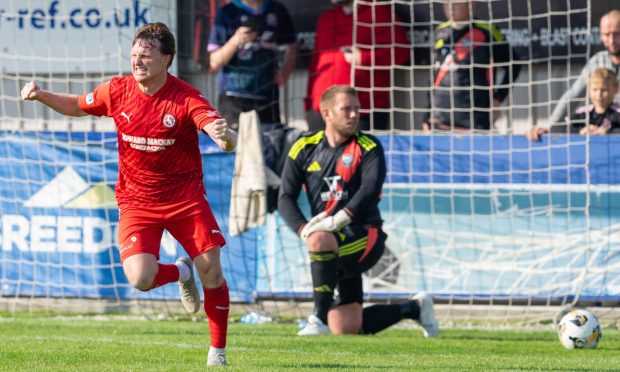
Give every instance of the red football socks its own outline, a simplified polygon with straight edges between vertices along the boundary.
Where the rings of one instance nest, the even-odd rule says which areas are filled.
[[[169,283],[178,281],[179,277],[179,270],[175,264],[158,264],[158,271],[152,284],[149,290],[156,288]]]
[[[215,348],[226,348],[226,341],[228,320],[230,301],[228,288],[225,281],[219,288],[208,289],[203,287],[204,293],[204,309],[209,321],[209,325],[211,337],[211,346]]]

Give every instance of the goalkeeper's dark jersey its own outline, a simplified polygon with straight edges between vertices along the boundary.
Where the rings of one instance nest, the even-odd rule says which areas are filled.
[[[490,109],[494,98],[502,102],[508,94],[508,85],[517,78],[520,70],[520,64],[508,64],[512,60],[518,58],[500,31],[490,24],[476,21],[469,26],[459,29],[451,28],[451,20],[439,26],[435,35],[435,77],[430,118],[427,113],[424,122],[470,129],[490,129],[491,123]],[[503,69],[503,75],[498,74]]]
[[[296,232],[307,222],[298,205],[297,200],[303,185],[307,194],[313,216],[323,211],[328,211],[330,215],[344,208],[352,218],[354,224],[366,224],[381,227],[382,221],[378,205],[380,200],[382,187],[386,174],[386,167],[383,149],[379,141],[373,136],[359,132],[337,148],[332,148],[327,141],[323,130],[313,134],[303,136],[295,142],[288,154],[281,178],[278,207],[281,214],[289,226]]]

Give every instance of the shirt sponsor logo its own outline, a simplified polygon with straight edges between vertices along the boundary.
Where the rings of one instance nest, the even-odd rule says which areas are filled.
[[[343,191],[340,182],[342,179],[342,177],[338,175],[339,176],[324,177],[324,180],[328,187],[329,191],[321,192],[321,200],[323,201],[336,200],[340,200],[348,198],[348,191]]]
[[[166,114],[163,119],[163,125],[168,128],[172,128],[176,123],[176,120],[173,115],[169,114]]]
[[[167,139],[142,137],[128,135],[124,133],[121,133],[121,137],[124,142],[128,142],[130,147],[141,151],[152,152],[156,152],[165,150],[169,146],[173,146],[176,140],[172,138]]]
[[[211,118],[214,117],[221,117],[221,114],[216,110],[209,110],[206,115]]]
[[[91,93],[87,94],[86,99],[86,104],[91,105],[94,101],[94,95],[91,91]]]

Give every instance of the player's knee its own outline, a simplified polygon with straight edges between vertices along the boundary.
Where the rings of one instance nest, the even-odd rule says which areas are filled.
[[[145,291],[151,288],[158,270],[158,267],[155,260],[147,260],[142,257],[135,255],[137,256],[131,256],[123,261],[123,269],[129,283],[132,287],[142,291]]]
[[[357,324],[350,324],[346,323],[348,324],[339,324],[335,325],[329,324],[330,328],[331,331],[333,335],[356,335],[360,333],[361,325],[361,324],[355,325]]]
[[[307,240],[308,248],[309,252],[315,253],[324,252],[336,252],[338,249],[338,245],[335,237],[333,233],[324,232],[320,231],[312,234],[310,236]]]
[[[155,274],[148,273],[142,272],[137,272],[125,270],[125,273],[129,283],[132,287],[142,291],[146,291],[151,288],[155,279]]]
[[[213,267],[208,270],[204,271],[198,270],[198,274],[202,284],[206,288],[217,288],[221,286],[224,281],[224,277],[222,271],[218,270],[214,267]]]
[[[215,251],[208,251],[194,258],[194,262],[197,272],[203,286],[207,288],[218,288],[225,281],[219,260],[219,250]]]
[[[363,310],[361,304],[355,303],[342,305],[331,310],[328,314],[328,324],[333,335],[359,334],[362,324],[362,312]]]

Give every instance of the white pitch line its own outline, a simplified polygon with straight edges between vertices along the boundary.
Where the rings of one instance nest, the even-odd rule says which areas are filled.
[[[74,343],[78,341],[82,341],[106,344],[119,344],[141,346],[162,346],[175,348],[196,349],[208,350],[208,344],[197,344],[177,343],[161,341],[162,342],[145,342],[121,340],[109,338],[86,338],[82,340],[66,336],[32,336],[22,335],[20,336],[3,336],[3,340],[28,341],[60,341]],[[280,353],[288,353],[293,352],[298,354],[313,355],[316,353],[300,349],[266,349],[260,348],[234,347],[229,348],[236,352],[240,351]],[[336,355],[357,355],[351,352],[322,351],[323,354]]]

